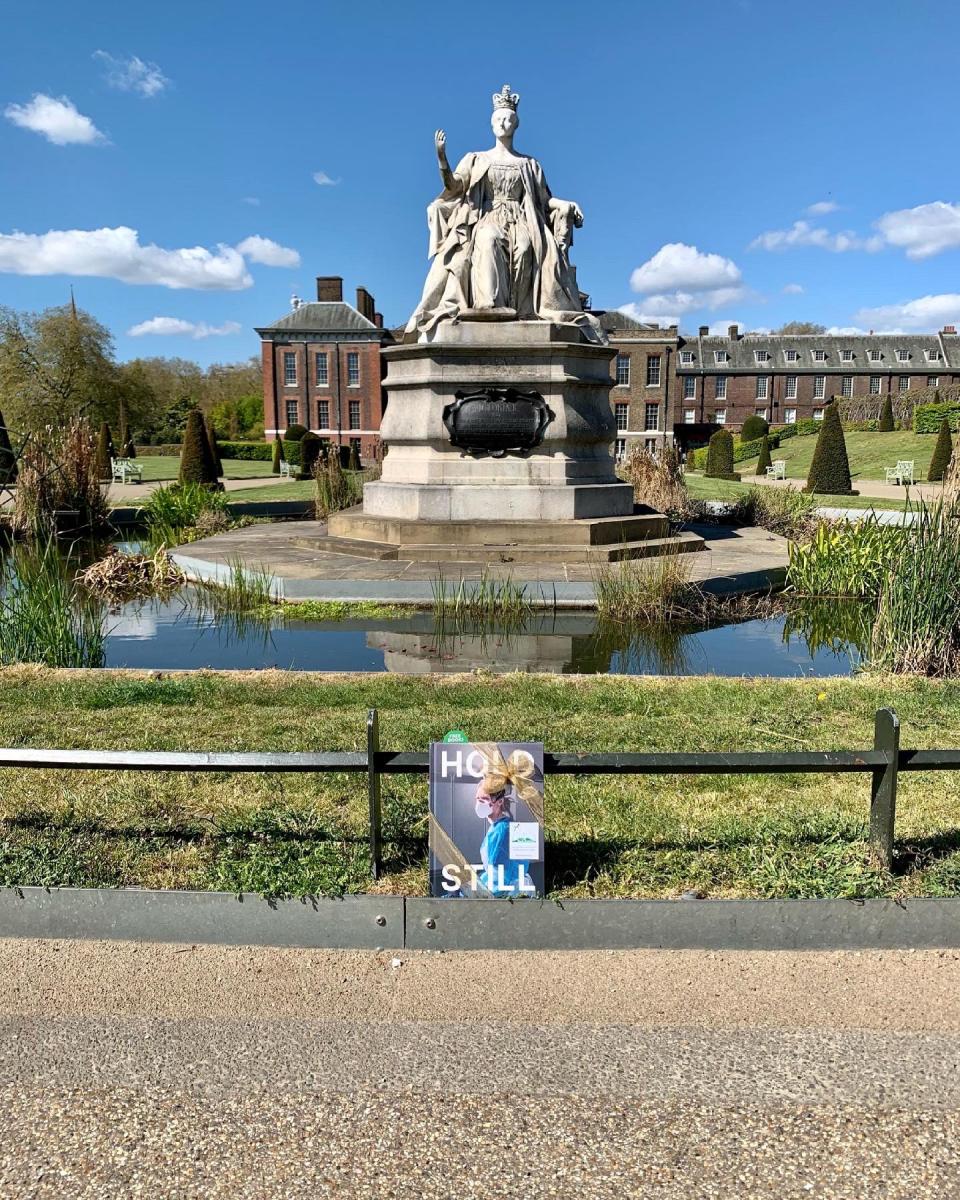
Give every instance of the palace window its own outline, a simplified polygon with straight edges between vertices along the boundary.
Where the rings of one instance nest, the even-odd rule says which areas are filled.
[[[756,379],[756,385],[755,398],[758,400],[766,400],[768,396],[769,379],[765,376],[758,376]]]
[[[767,408],[757,407],[754,409],[755,416],[762,418],[763,420],[767,420],[768,414]]]
[[[628,430],[629,424],[629,405],[625,403],[619,403],[614,406],[616,426],[617,430],[622,431]]]
[[[785,352],[785,357],[787,362],[797,362],[799,358],[799,352],[794,349],[787,349]]]
[[[815,408],[813,411],[813,420],[818,421],[823,420],[824,416],[824,408]]]
[[[316,374],[318,387],[325,387],[329,386],[328,366],[328,357],[326,352],[316,352]]]
[[[869,385],[869,394],[874,395],[879,395],[881,392],[881,385],[882,381],[880,376],[870,376]]]
[[[932,362],[939,362],[941,358],[939,349],[932,348],[925,351],[927,361]]]
[[[696,409],[684,409],[684,424],[694,424],[696,421]]]
[[[695,358],[694,352],[686,351],[680,351],[680,360],[682,365],[693,365]]]
[[[714,352],[715,363],[721,365],[726,364],[729,360],[729,354],[724,350],[718,350]]]
[[[826,351],[822,349],[815,349],[813,352],[814,361],[818,362],[822,362],[826,361]]]
[[[626,454],[626,439],[617,438],[615,442],[615,456],[618,461],[624,458]]]
[[[716,376],[716,398],[719,400],[725,400],[727,396],[727,376]]]
[[[646,385],[649,387],[656,387],[660,386],[661,372],[661,355],[649,355],[647,359],[647,372]]]
[[[285,352],[283,356],[284,374],[284,386],[295,386],[297,382],[297,371],[296,356],[295,352]]]
[[[853,393],[853,376],[843,376],[841,383],[841,395],[844,397],[852,397]]]
[[[905,349],[897,349],[896,352],[897,362],[908,362],[910,357],[909,351]]]
[[[347,352],[347,366],[348,386],[352,387],[356,387],[360,385],[360,375],[359,352]]]
[[[898,391],[903,392],[908,391],[910,386],[910,376],[898,376]]]
[[[714,423],[718,425],[726,425],[726,409],[717,409],[714,413]]]
[[[825,396],[825,376],[814,376],[814,399],[823,399]]]
[[[854,352],[849,349],[841,349],[841,360],[847,362],[852,362],[854,359]]]
[[[352,452],[355,456],[358,463],[360,462],[361,454],[361,438],[349,438],[349,444]]]
[[[939,385],[939,377],[935,376],[928,376],[926,380],[926,386],[929,388],[937,388]]]
[[[293,425],[299,422],[298,402],[295,400],[286,400],[286,422],[288,428]]]
[[[880,362],[882,357],[880,349],[873,348],[868,350],[868,357],[871,362]]]
[[[645,406],[644,429],[647,431],[655,431],[659,430],[659,418],[660,406],[656,403],[647,403]]]
[[[618,353],[616,360],[616,386],[629,386],[630,382],[630,356],[625,354]]]
[[[350,400],[348,414],[348,427],[352,430],[356,430],[361,428],[360,415],[360,402],[357,400]]]
[[[770,358],[769,352],[765,350],[755,350],[755,361],[759,364],[768,362]]]
[[[320,400],[318,403],[318,427],[325,430],[330,428],[330,405],[328,400]]]
[[[786,408],[784,414],[785,424],[791,425],[796,423],[797,415],[797,408]]]
[[[685,376],[683,379],[683,399],[695,399],[696,380],[694,376]]]
[[[798,377],[794,375],[786,377],[785,399],[797,399],[798,390]]]

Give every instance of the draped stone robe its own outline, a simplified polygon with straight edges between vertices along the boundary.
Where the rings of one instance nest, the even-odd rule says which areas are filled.
[[[475,307],[470,287],[477,226],[489,208],[487,172],[496,161],[489,152],[472,152],[463,157],[454,173],[464,187],[459,197],[446,190],[428,206],[429,256],[432,260],[420,304],[408,322],[407,335],[419,334],[421,340],[432,341],[441,323],[456,320],[463,311]],[[540,164],[532,157],[516,156],[522,187],[522,216],[532,248],[532,269],[529,280],[530,295],[513,298],[520,317],[533,314],[540,320],[578,325],[590,341],[606,341],[595,317],[582,311],[575,275],[567,259],[567,248],[555,236],[549,205],[551,194]]]

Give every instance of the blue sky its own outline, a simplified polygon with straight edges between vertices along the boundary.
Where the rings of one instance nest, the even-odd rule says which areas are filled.
[[[954,148],[953,50],[960,34],[960,7],[929,3],[830,3],[690,2],[680,10],[645,2],[454,5],[287,3],[277,9],[253,3],[53,3],[8,9],[0,52],[0,304],[33,309],[64,302],[73,283],[79,303],[112,328],[120,358],[157,353],[224,362],[259,352],[253,328],[286,312],[292,290],[309,299],[315,274],[341,274],[349,297],[358,283],[371,290],[390,325],[404,322],[417,301],[427,265],[424,207],[439,189],[431,135],[444,126],[451,159],[489,144],[490,95],[506,81],[522,95],[517,148],[540,159],[555,194],[579,201],[587,219],[573,250],[580,281],[596,307],[621,307],[646,318],[679,318],[683,330],[735,321],[754,330],[801,318],[836,327],[925,330],[960,321],[960,162]]]

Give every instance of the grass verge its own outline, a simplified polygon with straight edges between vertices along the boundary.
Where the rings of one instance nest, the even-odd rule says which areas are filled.
[[[912,677],[803,681],[459,676],[421,678],[289,675],[282,672],[172,675],[11,668],[0,672],[0,746],[247,750],[361,749],[366,710],[378,707],[384,748],[420,750],[455,726],[474,738],[544,740],[549,750],[847,748],[871,745],[874,709],[892,703],[900,713],[905,748],[960,745],[960,686]],[[901,776],[895,873],[887,876],[872,862],[865,839],[869,784],[867,776],[549,778],[547,796],[547,877],[556,897],[672,896],[691,888],[710,896],[844,897],[960,894],[960,836],[954,775],[937,773]],[[368,887],[365,853],[367,796],[362,776],[89,773],[0,771],[0,885],[178,887],[298,895],[365,891]],[[387,874],[381,889],[416,894],[426,890],[426,782],[416,776],[383,780]]]
[[[741,483],[704,477],[698,474],[687,473],[684,478],[690,495],[693,499],[731,501],[742,498],[752,487],[758,486],[753,476],[743,471],[744,479]],[[868,510],[905,511],[907,506],[906,494],[903,499],[877,498],[865,496],[841,496],[819,495],[815,498],[820,506],[827,507],[848,508]],[[919,502],[915,496],[913,502],[914,508]]]

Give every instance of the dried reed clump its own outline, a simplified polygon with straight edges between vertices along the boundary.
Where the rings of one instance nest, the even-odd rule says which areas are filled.
[[[198,539],[212,536],[227,531],[231,526],[231,520],[227,511],[220,509],[206,509],[199,513],[193,527]]]
[[[185,575],[164,550],[159,550],[151,556],[113,552],[78,574],[78,580],[88,592],[110,602],[119,602],[170,593],[185,584]]]
[[[56,531],[59,514],[72,514],[71,523],[75,528],[94,529],[106,522],[107,510],[105,494],[100,484],[97,460],[97,436],[84,418],[77,418],[61,429],[48,426],[30,438],[23,449],[12,520],[14,532],[21,536],[44,536]]]
[[[676,450],[671,447],[665,447],[657,457],[644,448],[637,446],[632,449],[621,468],[622,477],[633,486],[635,501],[665,514],[675,521],[688,520],[694,511],[684,480],[682,466]]]

